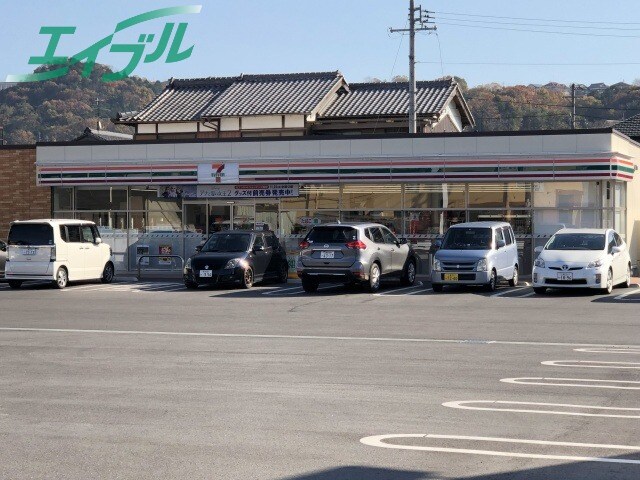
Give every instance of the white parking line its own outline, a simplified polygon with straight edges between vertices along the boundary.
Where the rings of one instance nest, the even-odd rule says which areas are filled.
[[[134,335],[205,337],[216,338],[241,338],[295,340],[323,340],[369,342],[414,343],[454,344],[477,345],[500,345],[525,346],[582,347],[625,347],[640,348],[639,346],[558,342],[547,342],[496,340],[455,339],[417,338],[395,337],[361,337],[309,335],[257,334],[198,332],[154,331],[126,330],[85,329],[47,328],[23,327],[0,327],[0,331],[23,332],[37,332],[60,333]]]
[[[420,287],[424,285],[420,281],[418,284],[407,287],[392,289],[394,290],[383,291],[383,292],[372,294],[375,296],[381,296],[392,295],[398,292],[409,290],[412,290]]]
[[[640,450],[640,446],[593,444],[569,442],[562,442],[496,437],[488,437],[428,434],[393,434],[371,436],[360,439],[361,443],[368,446],[384,448],[432,452],[451,453],[518,458],[563,460],[572,461],[627,464],[640,465],[640,460],[600,457],[546,454],[541,454],[510,452],[503,451],[424,446],[418,445],[403,445],[387,443],[383,440],[398,438],[420,438],[499,443],[535,445],[555,446],[592,449],[619,450],[634,452]]]
[[[412,292],[407,293],[406,295],[413,295],[422,293],[433,292],[433,289],[431,288],[427,289],[422,289]]]
[[[640,369],[640,363],[628,362],[616,362],[594,361],[570,360],[558,360],[554,361],[545,361],[541,362],[542,365],[562,367],[579,368],[597,368],[620,369]]]
[[[512,287],[514,288],[507,289],[501,292],[500,292],[490,295],[490,297],[500,297],[505,295],[509,293],[517,292],[519,290],[524,290],[527,288],[525,287]]]
[[[536,292],[531,292],[524,295],[520,295],[513,297],[516,298],[524,298],[531,297],[537,294],[534,293]]]
[[[616,418],[640,419],[640,408],[605,407],[599,406],[564,404],[528,402],[508,401],[479,400],[477,401],[458,401],[446,402],[442,404],[443,406],[456,409],[524,413],[576,416]],[[638,415],[628,415],[608,413],[590,413],[577,411],[549,410],[539,410],[523,408],[502,408],[490,407],[468,406],[471,404],[508,405],[523,406],[559,407],[587,410],[595,410],[625,412],[638,412]]]
[[[640,348],[577,348],[573,350],[577,352],[592,353],[602,353],[623,354],[631,354],[640,355]]]
[[[264,295],[269,295],[278,294],[285,291],[296,290],[302,290],[302,286],[295,286],[297,287],[284,288],[280,289],[280,288],[273,290],[265,292],[260,292]]]
[[[640,290],[639,292],[637,288],[636,289],[632,289],[632,290],[616,296],[615,295],[614,300],[621,300],[626,299],[626,297],[637,294],[640,295]],[[640,296],[639,299],[640,301]]]
[[[611,389],[634,390],[640,390],[640,381],[629,381],[609,380],[587,379],[565,378],[537,377],[521,377],[517,378],[505,378],[500,380],[500,382],[515,384],[528,385],[563,386],[564,387],[592,388]],[[567,382],[580,382],[578,383],[565,383]],[[634,386],[623,386],[625,385],[636,385]]]

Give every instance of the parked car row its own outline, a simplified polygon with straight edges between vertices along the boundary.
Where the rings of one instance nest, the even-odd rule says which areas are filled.
[[[384,225],[373,223],[333,223],[313,227],[301,242],[296,264],[296,271],[306,292],[315,292],[321,283],[342,283],[346,285],[364,285],[369,292],[378,291],[382,278],[396,278],[405,286],[413,285],[416,279],[418,258],[411,246]],[[12,288],[19,288],[25,280],[50,280],[59,288],[65,288],[69,281],[96,280],[108,283],[114,279],[114,264],[110,247],[104,244],[94,223],[80,220],[32,220],[12,222],[7,243],[0,242],[0,270]],[[563,229],[554,234],[544,246],[534,249],[538,255],[534,263],[532,277],[534,292],[542,295],[548,288],[593,288],[609,293],[618,285],[628,287],[631,282],[631,262],[628,247],[618,233],[611,229]],[[519,283],[520,267],[515,236],[511,225],[505,222],[471,222],[451,226],[442,239],[435,242],[431,273],[431,284],[434,292],[442,292],[447,285],[480,285],[491,292],[502,282],[516,287]],[[184,264],[183,276],[185,286],[192,290],[202,285],[235,284],[249,289],[257,282],[269,280],[285,283],[288,279],[289,269],[286,253],[273,231],[233,230],[213,233]]]

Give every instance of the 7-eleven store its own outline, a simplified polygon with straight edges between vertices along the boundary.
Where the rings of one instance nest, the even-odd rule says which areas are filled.
[[[228,229],[251,228],[275,230],[293,257],[298,243],[311,226],[334,221],[374,221],[387,225],[412,242],[425,262],[432,241],[454,223],[481,220],[504,220],[513,224],[521,254],[522,272],[530,271],[534,249],[561,227],[614,227],[629,243],[634,264],[640,255],[640,187],[635,171],[640,160],[640,145],[611,129],[594,130],[444,134],[352,137],[317,137],[100,143],[94,145],[67,143],[44,143],[37,146],[38,185],[52,188],[53,217],[89,219],[98,223],[104,240],[112,246],[120,270],[135,270],[139,255],[169,253],[188,257],[211,232]],[[169,268],[168,259],[143,260],[149,268]]]

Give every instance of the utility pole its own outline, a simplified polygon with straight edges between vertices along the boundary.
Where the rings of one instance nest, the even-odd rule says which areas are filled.
[[[390,33],[403,32],[409,32],[409,129],[409,133],[416,133],[417,128],[416,111],[416,89],[415,66],[415,31],[434,31],[438,28],[435,25],[431,26],[433,18],[429,14],[434,12],[422,11],[422,6],[414,7],[414,0],[410,0],[409,9],[409,28],[396,29],[392,28],[388,29]]]
[[[95,101],[97,109],[97,118],[98,116],[97,124],[96,126],[98,131],[102,130],[102,125],[100,120],[101,114],[101,103],[102,101],[98,96]]]

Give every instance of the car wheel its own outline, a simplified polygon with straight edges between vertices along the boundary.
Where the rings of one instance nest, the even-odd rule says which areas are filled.
[[[288,263],[283,263],[280,268],[279,274],[278,277],[278,283],[287,283],[288,279],[289,269]]]
[[[416,263],[414,259],[409,259],[406,265],[402,275],[401,280],[402,285],[406,285],[409,286],[414,284],[416,279]]]
[[[112,282],[114,277],[114,268],[113,264],[109,262],[105,265],[101,279],[102,284],[103,283],[108,284]]]
[[[307,278],[303,278],[302,281],[302,286],[304,291],[308,293],[313,293],[317,291],[318,289],[319,284],[317,281],[311,280]]]
[[[8,283],[10,288],[15,289],[19,289],[21,286],[23,282],[19,280],[9,280],[9,282]]]
[[[631,285],[631,267],[629,264],[627,267],[627,271],[625,281],[620,285],[624,288],[629,288]]]
[[[443,291],[443,285],[441,284],[432,284],[432,288],[434,292],[439,293]]]
[[[254,275],[253,271],[251,267],[247,267],[244,271],[242,281],[242,286],[244,289],[248,289],[252,288],[254,280]]]
[[[514,268],[513,276],[511,280],[509,280],[509,284],[511,287],[515,287],[518,285],[519,277],[519,273],[518,268],[516,265]]]
[[[369,281],[367,285],[368,291],[371,293],[378,291],[380,286],[380,267],[377,263],[373,263],[370,268],[369,277]]]
[[[534,293],[541,295],[546,293],[547,289],[546,287],[533,287]]]
[[[611,269],[609,269],[607,274],[606,287],[602,289],[602,293],[604,294],[608,294],[612,293],[613,289],[613,273]]]
[[[489,282],[485,286],[486,291],[492,292],[496,290],[497,286],[497,275],[495,270],[492,270]]]
[[[185,281],[184,283],[186,288],[190,290],[194,290],[198,288],[198,284],[195,282],[189,281]]]
[[[68,283],[68,274],[67,270],[63,267],[60,267],[57,271],[56,275],[56,279],[54,282],[55,286],[59,289],[65,289]]]

